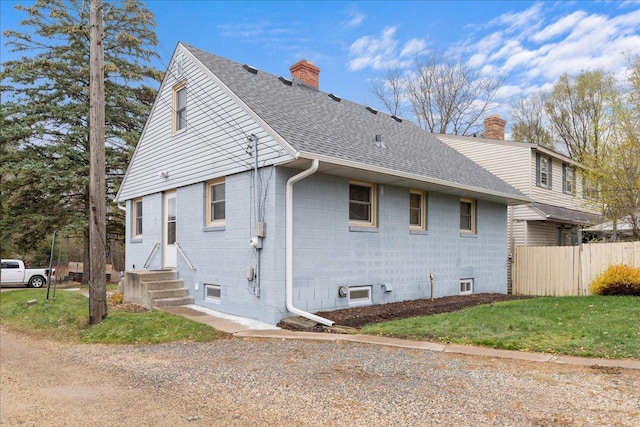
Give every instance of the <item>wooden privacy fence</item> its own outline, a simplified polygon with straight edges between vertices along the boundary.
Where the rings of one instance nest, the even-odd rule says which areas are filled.
[[[621,242],[619,243],[599,243],[585,244],[581,246],[543,247],[520,246],[516,247],[512,275],[512,293],[520,295],[535,295],[564,296],[587,295],[590,284],[611,265],[624,264],[635,267],[640,267],[640,242]]]

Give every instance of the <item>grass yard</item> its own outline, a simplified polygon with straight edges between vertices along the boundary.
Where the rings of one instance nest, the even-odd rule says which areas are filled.
[[[0,293],[0,320],[3,326],[32,335],[55,339],[60,341],[84,343],[151,344],[185,340],[200,342],[210,341],[227,335],[208,326],[168,313],[159,311],[131,312],[109,310],[106,319],[98,325],[88,326],[89,312],[89,300],[78,293],[58,290],[54,300],[50,291],[50,299],[46,301],[46,289],[27,289]],[[28,300],[37,300],[37,304],[28,306]]]
[[[367,325],[361,329],[361,333],[419,340],[475,345],[502,349],[552,353],[588,357],[640,359],[640,296],[587,296],[583,297],[543,297],[482,305],[455,312],[430,316],[423,316]]]

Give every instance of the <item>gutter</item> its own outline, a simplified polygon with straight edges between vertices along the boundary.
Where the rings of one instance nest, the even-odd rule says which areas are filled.
[[[316,172],[319,166],[319,161],[315,158],[310,168],[288,179],[286,189],[286,239],[285,243],[286,249],[286,285],[285,289],[286,299],[286,307],[288,311],[311,320],[327,326],[332,326],[334,322],[319,316],[304,311],[293,306],[293,185],[297,182]]]
[[[521,195],[504,193],[503,192],[447,181],[406,172],[402,172],[382,167],[362,163],[351,160],[342,159],[324,155],[306,152],[299,152],[299,157],[310,158],[314,158],[330,164],[377,173],[400,178],[418,181],[452,189],[495,197],[520,203],[506,203],[509,204],[522,204],[531,203],[532,201],[529,197],[521,193]],[[475,198],[482,199],[482,197],[472,196]]]

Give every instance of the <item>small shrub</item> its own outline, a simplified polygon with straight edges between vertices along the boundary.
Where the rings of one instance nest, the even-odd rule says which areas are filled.
[[[635,268],[621,264],[611,266],[590,285],[590,291],[595,294],[602,295],[635,295],[640,296],[640,268]]]
[[[123,302],[123,293],[119,292],[112,292],[108,297],[108,304],[112,305],[116,305],[124,303]]]

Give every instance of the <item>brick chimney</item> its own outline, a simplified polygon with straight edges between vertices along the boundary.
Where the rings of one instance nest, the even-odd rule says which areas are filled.
[[[491,115],[484,120],[484,138],[491,139],[504,140],[505,134],[505,129],[506,121],[498,115]]]
[[[304,84],[315,88],[319,88],[319,77],[320,69],[311,62],[304,59],[302,59],[290,67],[291,76],[294,81],[298,81]]]

